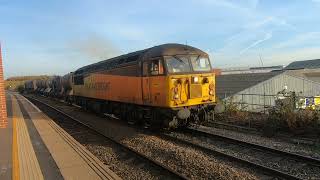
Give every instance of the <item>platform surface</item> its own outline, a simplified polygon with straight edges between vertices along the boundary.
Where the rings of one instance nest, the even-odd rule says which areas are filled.
[[[19,94],[14,92],[6,92],[7,111],[8,117],[6,125],[0,127],[0,180],[11,179],[32,179],[36,180],[47,179],[81,179],[85,180],[90,179],[121,179],[98,159],[68,134],[53,121],[43,113],[35,106],[25,98]]]

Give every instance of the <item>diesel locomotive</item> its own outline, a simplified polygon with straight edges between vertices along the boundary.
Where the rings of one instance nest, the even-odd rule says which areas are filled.
[[[74,103],[85,109],[91,110],[100,113],[112,114],[131,123],[142,122],[147,126],[166,127],[174,127],[185,126],[192,122],[203,122],[212,119],[214,115],[213,111],[216,103],[215,88],[215,75],[212,71],[211,65],[208,54],[194,47],[178,44],[165,44],[138,51],[112,58],[80,68],[75,71],[60,78],[54,78],[52,83],[59,92],[53,92],[51,93],[63,98],[70,103]]]

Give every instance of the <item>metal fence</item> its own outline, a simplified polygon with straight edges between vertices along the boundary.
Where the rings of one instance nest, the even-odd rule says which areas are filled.
[[[280,99],[286,99],[291,98],[293,103],[292,104],[293,108],[297,108],[299,106],[304,107],[302,106],[304,105],[301,106],[302,100],[313,101],[314,97],[301,96],[297,95],[283,94],[276,94],[272,95],[268,94],[235,94],[235,95],[228,97],[223,100],[226,105],[232,105],[230,104],[236,105],[239,110],[255,112],[260,112],[265,113],[271,108],[275,106],[276,106],[276,101]]]

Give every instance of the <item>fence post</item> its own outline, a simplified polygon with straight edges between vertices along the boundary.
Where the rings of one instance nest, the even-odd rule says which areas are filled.
[[[243,108],[243,104],[244,104],[243,96],[245,95],[241,94],[241,98],[242,96],[241,101],[240,107],[242,111]]]
[[[264,115],[266,113],[265,109],[266,105],[265,99],[266,95],[265,90],[264,93],[264,107],[263,105],[264,111]]]

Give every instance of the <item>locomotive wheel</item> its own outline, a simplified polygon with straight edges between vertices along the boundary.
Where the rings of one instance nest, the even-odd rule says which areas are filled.
[[[136,112],[133,107],[129,107],[127,110],[127,117],[126,119],[129,125],[130,123],[131,125],[136,124],[137,118]]]
[[[123,120],[127,121],[128,119],[128,114],[127,116],[128,111],[128,107],[127,109],[126,105],[122,104],[120,104],[120,109],[119,116],[121,120]]]
[[[205,109],[203,107],[201,110],[200,108],[199,115],[198,113],[200,123],[202,123],[208,121],[209,117],[209,116]]]

